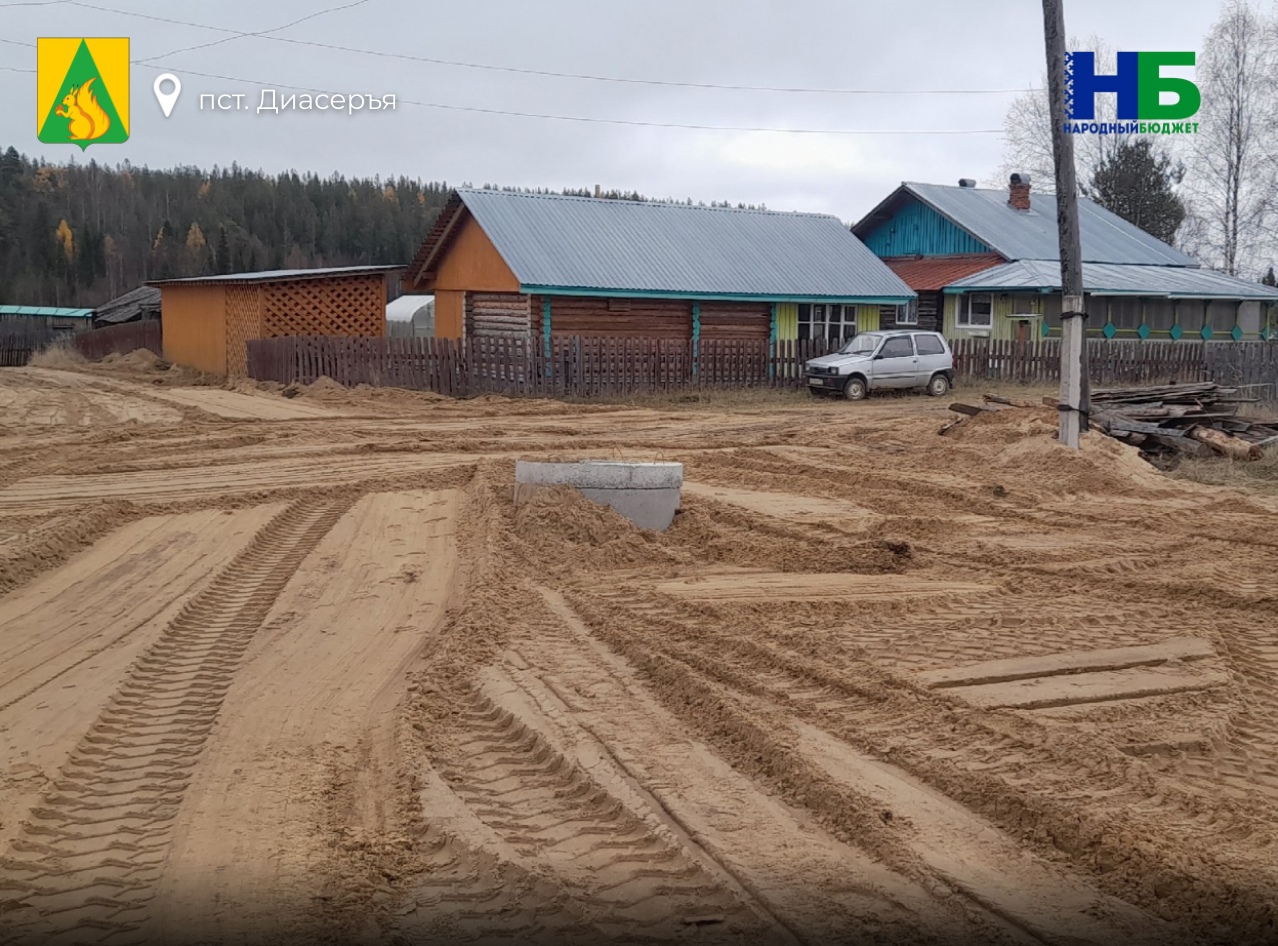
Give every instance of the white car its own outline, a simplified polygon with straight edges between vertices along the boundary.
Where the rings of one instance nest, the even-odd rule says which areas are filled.
[[[953,381],[953,355],[942,334],[934,332],[896,330],[864,332],[854,337],[835,353],[810,360],[804,366],[810,392],[842,393],[848,400],[862,400],[871,390],[923,388],[932,396],[941,397],[950,391]]]

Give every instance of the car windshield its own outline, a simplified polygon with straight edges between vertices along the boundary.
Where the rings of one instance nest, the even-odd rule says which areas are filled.
[[[880,340],[878,336],[863,334],[853,338],[838,351],[842,354],[863,353],[870,353],[876,348]]]

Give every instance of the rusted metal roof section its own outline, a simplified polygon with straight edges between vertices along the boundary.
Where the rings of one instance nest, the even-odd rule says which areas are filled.
[[[906,182],[854,227],[860,233],[881,219],[903,195],[912,195],[1009,260],[1058,260],[1059,256],[1055,196],[1048,193],[1031,193],[1029,211],[1016,210],[1008,204],[1008,189],[989,189]],[[1181,267],[1199,267],[1198,262],[1086,198],[1079,198],[1079,211],[1083,258],[1084,262]]]
[[[1083,265],[1085,291],[1096,296],[1105,294],[1194,299],[1259,300],[1278,304],[1278,289],[1206,269],[1182,267],[1090,264]],[[1056,261],[1020,260],[983,271],[948,284],[947,291],[1014,291],[1059,290],[1061,281],[1060,267]]]
[[[526,291],[789,301],[806,299],[907,301],[914,293],[832,215],[698,207],[681,204],[516,193],[487,190],[461,190],[446,209],[413,265],[412,276],[417,281],[444,247],[446,235],[464,204]]]
[[[970,255],[935,257],[904,257],[888,258],[883,261],[915,292],[938,291],[954,281],[997,266],[1004,262],[1001,257],[991,254],[974,254]]]

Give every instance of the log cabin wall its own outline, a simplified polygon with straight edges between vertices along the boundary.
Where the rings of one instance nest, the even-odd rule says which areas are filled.
[[[738,302],[708,301],[700,304],[701,337],[709,339],[770,339],[772,326],[771,304],[766,302]]]
[[[919,292],[917,305],[919,328],[931,331],[940,331],[941,325],[941,314],[943,309],[940,292]]]
[[[917,324],[897,325],[897,307],[893,305],[884,305],[880,307],[881,320],[880,327],[885,330],[894,328],[915,329],[922,331],[940,331],[941,292],[919,291],[917,305]]]
[[[532,332],[531,310],[532,298],[525,294],[505,293],[467,292],[464,299],[465,321],[465,333],[467,337],[508,337],[527,338]]]
[[[552,296],[551,301],[551,334],[558,336],[629,337],[661,338],[686,340],[692,337],[692,303],[687,300],[640,298],[614,298],[571,296]],[[533,331],[541,332],[541,316],[545,297],[536,295],[533,299]]]

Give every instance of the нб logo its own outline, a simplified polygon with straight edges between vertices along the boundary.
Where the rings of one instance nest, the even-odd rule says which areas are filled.
[[[125,142],[129,136],[129,38],[39,38],[37,45],[37,117],[38,139],[46,143],[73,143],[85,150],[90,144]]]
[[[1095,121],[1094,95],[1104,92],[1117,94],[1117,118],[1121,120],[1172,121],[1191,117],[1198,112],[1201,101],[1199,88],[1189,79],[1161,76],[1162,66],[1194,66],[1197,57],[1193,51],[1136,52],[1117,52],[1117,72],[1113,75],[1096,75],[1095,70],[1095,53],[1079,51],[1066,54],[1065,71],[1066,95],[1066,118],[1072,121]],[[1162,105],[1159,96],[1163,91],[1177,95],[1177,102]]]

